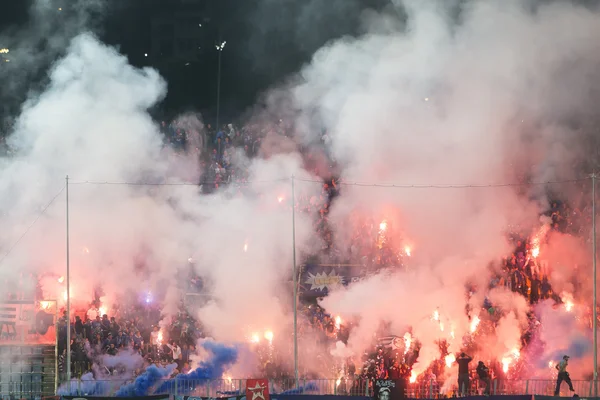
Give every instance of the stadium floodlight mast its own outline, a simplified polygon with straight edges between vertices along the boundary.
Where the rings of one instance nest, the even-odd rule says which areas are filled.
[[[297,272],[296,254],[295,219],[295,195],[294,174],[291,178],[292,202],[292,234],[293,256],[293,321],[293,328],[294,332],[293,336],[294,340],[294,374],[296,386],[297,388],[299,384],[298,367],[298,345],[297,314],[298,281]]]
[[[597,359],[598,353],[597,344],[598,346],[597,337],[597,267],[596,220],[596,182],[597,176],[595,172],[591,174],[592,184],[592,236],[593,276],[592,280],[593,288],[593,362],[594,397],[598,397],[598,366]]]
[[[70,301],[70,260],[69,237],[69,178],[67,174],[66,179],[66,187],[65,185],[66,193],[66,321],[67,325],[66,350],[67,348],[66,357],[66,378],[69,382],[71,378],[71,324]]]
[[[219,131],[220,121],[219,122],[220,112],[220,98],[221,76],[221,56],[227,42],[225,41],[219,41],[215,46],[218,53],[218,66],[217,89],[217,107],[216,124],[216,128],[217,132]]]

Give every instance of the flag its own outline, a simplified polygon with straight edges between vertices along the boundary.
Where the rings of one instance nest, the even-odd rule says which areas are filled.
[[[373,386],[373,400],[400,400],[405,398],[404,388],[405,388],[404,382],[401,380],[394,380],[388,379],[386,380],[375,380]]]
[[[386,336],[378,339],[378,345],[382,346],[396,350],[397,349],[402,349],[406,346],[405,345],[404,339],[398,336]]]
[[[267,379],[248,379],[246,382],[246,400],[269,400],[270,396],[269,395],[269,387]]]

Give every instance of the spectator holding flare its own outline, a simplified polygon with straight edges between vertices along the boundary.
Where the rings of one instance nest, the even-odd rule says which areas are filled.
[[[479,379],[481,382],[485,383],[486,387],[485,388],[484,395],[490,395],[491,377],[490,379],[489,368],[482,362],[484,361],[479,361],[476,371]]]
[[[558,370],[558,374],[555,392],[553,396],[559,396],[561,384],[564,380],[567,383],[571,392],[575,392],[568,372],[567,371],[568,361],[570,357],[568,355],[564,355],[563,360],[558,363],[555,368]]]
[[[463,351],[456,360],[459,367],[458,370],[458,380],[459,394],[466,395],[470,387],[469,367],[469,363],[472,361],[472,357],[468,356]]]

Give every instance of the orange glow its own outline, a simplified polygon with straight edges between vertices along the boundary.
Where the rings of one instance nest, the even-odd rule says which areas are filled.
[[[409,246],[405,246],[404,251],[405,251],[405,255],[409,257],[411,256],[411,248]]]
[[[539,246],[536,246],[533,248],[531,253],[534,258],[536,258],[538,257],[540,253],[540,249]]]
[[[51,306],[52,302],[48,301],[40,301],[40,308],[43,310],[48,310]]]
[[[163,341],[163,334],[162,330],[160,330],[157,337],[157,341],[159,345],[161,345]]]
[[[58,278],[58,283],[63,283],[65,279],[64,276],[62,276]]]
[[[451,353],[446,356],[445,357],[445,363],[448,368],[452,366],[452,365],[456,360],[456,356],[452,353]]]
[[[270,343],[272,343],[274,336],[273,332],[271,331],[266,331],[264,334],[264,338]]]
[[[252,333],[250,337],[250,342],[253,343],[259,343],[260,341],[260,335],[259,337],[258,333]]]
[[[282,203],[284,199],[284,198],[283,196],[279,196],[277,199],[279,203]]]
[[[387,222],[388,221],[384,220],[380,223],[379,228],[381,232],[385,232],[387,228]]]
[[[410,384],[411,383],[415,383],[417,379],[417,373],[413,370],[411,373],[411,375],[409,379]]]
[[[336,316],[335,319],[335,325],[336,329],[340,329],[342,321],[341,317],[340,316]]]

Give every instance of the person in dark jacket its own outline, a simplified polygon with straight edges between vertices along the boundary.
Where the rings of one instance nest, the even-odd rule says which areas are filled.
[[[464,396],[467,394],[470,388],[469,365],[473,358],[469,356],[462,352],[456,360],[458,367],[458,392]]]
[[[479,361],[478,365],[476,369],[477,374],[480,381],[486,385],[485,388],[484,395],[490,395],[491,381],[490,373],[489,372],[489,368],[482,362],[484,361]]]

